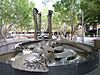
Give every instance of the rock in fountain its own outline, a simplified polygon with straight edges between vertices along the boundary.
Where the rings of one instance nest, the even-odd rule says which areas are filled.
[[[27,54],[31,54],[29,53],[33,52],[29,49],[25,49],[23,50],[22,51],[23,55]]]
[[[13,67],[17,69],[28,71],[33,71],[38,72],[36,71],[41,72],[46,72],[48,71],[48,67],[46,66],[50,65],[48,66],[52,65],[52,66],[56,65],[60,65],[67,64],[65,63],[69,60],[72,60],[76,58],[77,54],[77,53],[69,49],[64,49],[64,47],[62,46],[54,46],[54,48],[51,46],[55,43],[54,42],[50,40],[48,41],[44,41],[46,40],[42,41],[36,46],[35,47],[33,46],[34,47],[33,50],[29,50],[31,49],[29,48],[30,46],[29,46],[22,50],[22,56],[18,57],[20,56],[17,55],[15,60],[12,64]],[[32,46],[31,44],[31,48]]]
[[[57,52],[63,52],[64,51],[64,47],[62,46],[57,46],[59,47],[54,47],[54,51]]]
[[[15,59],[16,60],[12,63],[12,67],[14,67],[16,69],[28,71],[37,72],[47,72],[48,71],[47,58],[47,54],[48,54],[45,46],[44,47],[40,45],[36,47],[32,50],[32,51],[28,49],[25,49],[21,52],[25,53],[20,57]]]
[[[27,71],[36,72],[47,72],[48,71],[48,67],[46,61],[46,60],[43,54],[41,55],[38,53],[33,53],[32,51],[32,53],[24,55],[21,56],[21,57],[14,59],[16,60],[12,63],[12,67],[16,69]]]
[[[77,56],[76,52],[73,51],[73,52],[69,49],[64,49],[64,51],[59,53],[55,53],[56,58],[63,58],[76,57]]]

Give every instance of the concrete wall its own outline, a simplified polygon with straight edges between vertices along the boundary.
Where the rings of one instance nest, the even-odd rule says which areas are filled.
[[[90,45],[94,46],[94,41],[92,40],[99,39],[100,39],[99,37],[84,37],[84,43]],[[82,37],[76,37],[72,40],[76,42],[82,43]]]

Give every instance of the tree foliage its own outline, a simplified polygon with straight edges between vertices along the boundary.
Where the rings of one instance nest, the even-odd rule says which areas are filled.
[[[54,7],[56,14],[54,15],[58,15],[53,17],[56,18],[54,22],[55,23],[59,22],[58,23],[58,26],[60,22],[60,25],[59,27],[60,29],[63,24],[64,23],[65,23],[70,26],[71,26],[71,40],[73,36],[73,35],[76,30],[75,28],[78,27],[78,24],[80,20],[79,19],[80,9],[80,5],[78,1],[79,0],[60,0],[62,1],[58,1],[55,5],[54,3]],[[64,32],[63,30],[62,32]],[[59,18],[59,19],[58,20],[58,18]],[[63,29],[61,29],[61,30],[62,30]]]
[[[94,24],[96,22],[97,22],[100,23],[100,0],[81,0],[81,5],[80,3],[81,7],[82,11],[83,10],[85,18],[84,19],[85,23],[89,23]],[[96,20],[97,20],[98,21],[96,21]]]
[[[62,1],[58,1],[54,6],[55,10],[57,16],[56,17],[59,18],[59,21],[63,22],[61,23],[65,22],[69,25],[73,25],[72,24],[76,25],[78,22],[79,6],[79,4],[77,0],[60,0]],[[55,18],[55,16],[53,17]],[[57,18],[57,20],[58,20],[58,19]]]
[[[0,18],[0,25],[2,29],[3,25],[5,27],[8,29],[10,27],[12,27],[12,25],[16,25],[16,28],[21,30],[25,29],[30,30],[28,29],[32,28],[32,9],[34,8],[34,4],[31,3],[31,5],[28,0],[2,0],[0,3],[2,3],[0,5],[1,9],[0,7],[1,12],[0,13],[1,13]],[[6,32],[6,29],[5,30]]]
[[[54,8],[56,13],[55,14],[54,19],[53,21],[54,25],[61,27],[62,23],[60,26],[59,23],[61,23],[66,22],[67,24],[67,25],[71,26],[71,32],[74,33],[77,28],[79,24],[82,24],[81,20],[82,22],[82,13],[85,13],[83,14],[84,18],[84,24],[86,27],[90,27],[88,26],[93,25],[93,27],[97,27],[95,26],[99,23],[100,25],[100,0],[62,0],[55,3],[57,4],[54,4]]]

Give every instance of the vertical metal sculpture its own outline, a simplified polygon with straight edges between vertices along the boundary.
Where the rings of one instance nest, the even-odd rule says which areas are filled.
[[[34,16],[33,20],[34,18],[34,23],[35,29],[34,38],[37,39],[37,34],[38,28],[37,17],[38,11],[35,7],[33,10],[33,18]]]
[[[35,32],[34,37],[37,41],[37,38],[38,32],[41,33],[41,13],[38,13],[38,11],[35,7],[33,10],[34,23],[35,28]],[[48,10],[48,16],[47,14],[48,22],[48,29],[47,27],[49,35],[49,39],[53,38],[52,37],[52,15],[53,11],[52,10]]]
[[[53,38],[52,37],[52,15],[53,11],[52,10],[48,10],[48,27],[49,39]]]
[[[39,18],[38,25],[38,30],[41,34],[41,13],[38,13],[38,20]]]

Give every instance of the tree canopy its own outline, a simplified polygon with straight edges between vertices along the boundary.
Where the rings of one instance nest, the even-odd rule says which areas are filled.
[[[5,45],[6,43],[6,39],[9,32],[13,27],[14,29],[15,30],[20,31],[24,30],[28,30],[27,31],[31,29],[33,29],[32,21],[33,23],[32,16],[32,11],[34,7],[34,4],[33,3],[29,3],[29,1],[27,0],[0,0],[0,39],[4,39]]]
[[[85,23],[95,24],[93,23],[97,22],[95,23],[100,23],[100,0],[81,0],[80,6],[81,4],[81,9],[83,10],[85,18],[84,17]]]
[[[78,22],[79,6],[79,4],[77,0],[60,0],[62,1],[58,1],[54,6],[55,11],[57,16],[55,17],[54,15],[54,18],[58,17],[56,18],[60,18],[59,19],[59,22],[63,22],[61,23],[65,22],[69,25],[74,25],[72,24],[76,25]],[[58,20],[58,19],[57,19],[57,20]]]
[[[62,23],[67,23],[65,24],[71,26],[71,31],[72,35],[70,36],[73,36],[73,32],[74,33],[76,29],[75,29],[78,25],[80,21],[79,14],[80,16],[80,5],[78,1],[79,0],[60,0],[62,1],[58,1],[55,5],[54,3],[54,8],[56,13],[54,14],[57,15],[53,17],[56,18],[54,23],[57,23],[58,21],[58,26],[60,22],[60,27],[64,24]]]
[[[54,8],[57,16],[53,16],[56,18],[57,17],[56,23],[57,22],[59,17],[59,21],[62,22],[66,22],[72,24],[70,23],[77,24],[78,24],[79,21],[81,21],[81,12],[84,12],[84,22],[87,23],[92,23],[92,25],[95,21],[96,22],[100,23],[100,7],[99,3],[100,5],[100,0],[62,0],[55,3],[57,4],[54,4]]]
[[[71,26],[71,29],[73,33],[75,30],[81,22],[81,12],[84,12],[84,22],[87,26],[87,24],[92,25],[97,25],[95,24],[100,23],[100,0],[59,0],[61,1],[57,1],[53,6],[54,6],[54,12],[52,21],[53,23],[53,29],[59,29],[63,23],[65,23],[70,26]],[[27,30],[27,31],[34,28],[32,24],[34,24],[33,21],[32,16],[33,18],[32,14],[32,10],[34,7],[34,3],[32,2],[28,3],[30,2],[27,0],[0,0],[0,32],[2,33],[6,33],[10,30],[13,25],[15,25],[15,28],[20,31]],[[42,28],[46,27],[47,21],[46,23],[47,16],[46,14],[45,18],[43,14],[42,19],[43,17],[42,22],[43,27]]]
[[[83,24],[87,31],[89,30],[89,26],[93,26],[95,29],[97,25],[100,24],[100,0],[61,0],[59,1],[54,4],[55,13],[54,15],[56,16],[53,16],[53,23],[55,27],[60,27],[64,24],[61,23],[65,23],[71,27],[71,30],[70,28],[72,35],[73,37],[73,35],[78,28],[78,25],[82,25],[82,12],[83,14],[83,18],[84,22]]]
[[[1,0],[0,4],[0,8],[1,12],[0,13],[1,13],[0,18],[0,26],[4,26],[7,27],[11,26],[11,24],[17,25],[16,26],[16,28],[20,30],[22,30],[24,29],[28,30],[32,28],[32,9],[34,8],[34,4],[32,3],[30,4],[28,0]]]

